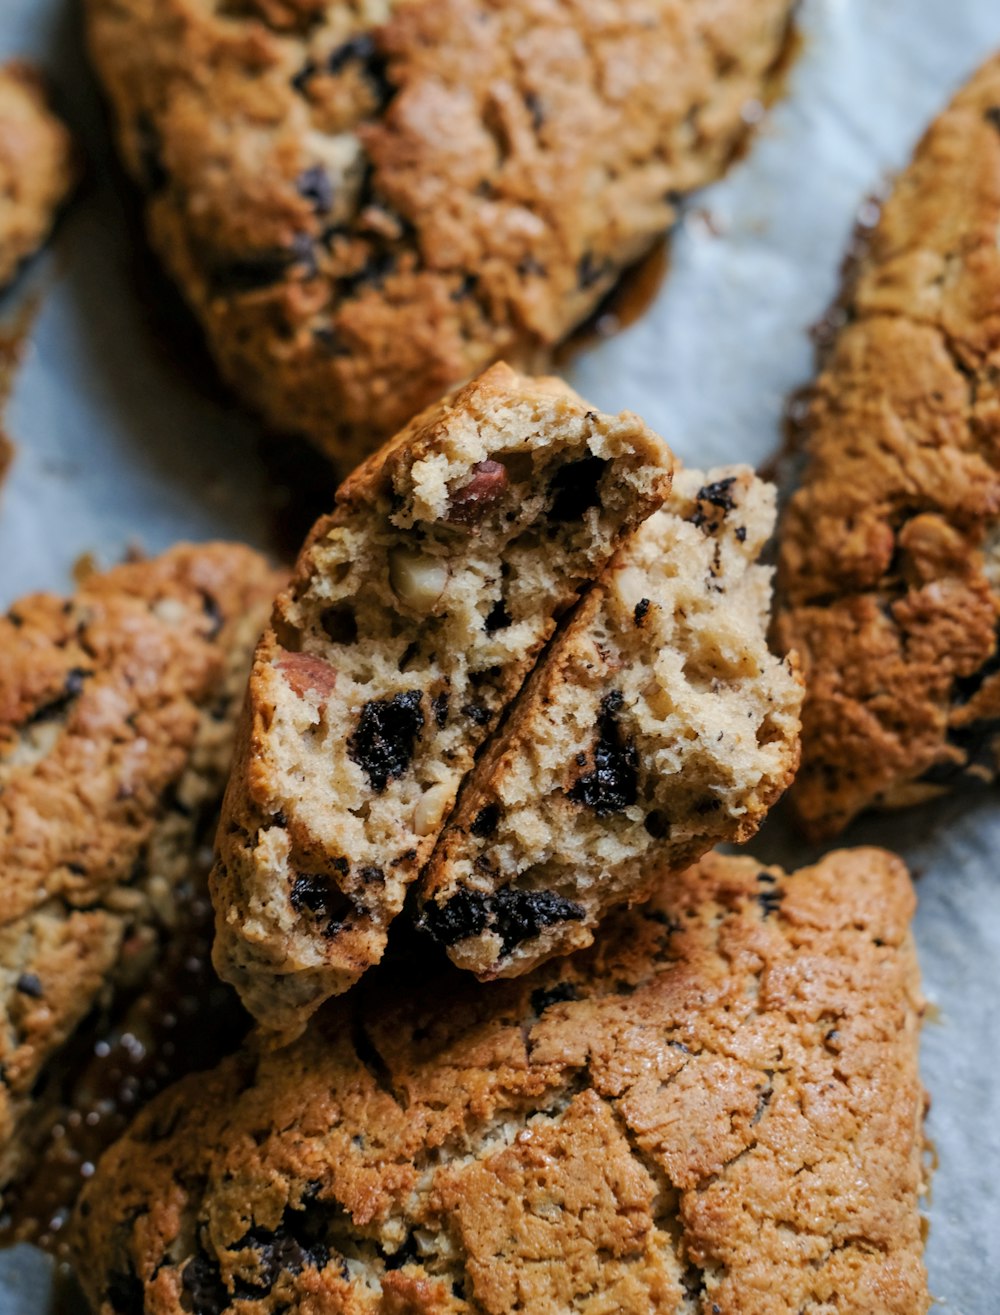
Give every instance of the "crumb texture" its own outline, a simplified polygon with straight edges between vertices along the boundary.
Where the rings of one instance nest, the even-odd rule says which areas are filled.
[[[87,1185],[74,1225],[75,1255],[88,1294],[98,1315],[215,1315],[247,1308],[268,1315],[285,1310],[488,1315],[658,1311],[674,1315],[799,1315],[803,1310],[851,1315],[925,1315],[928,1303],[917,1202],[921,1181],[923,1095],[916,1071],[919,987],[909,925],[915,899],[902,863],[880,850],[837,853],[791,877],[744,860],[712,856],[661,888],[647,906],[612,915],[597,946],[516,980],[481,987],[450,971],[435,981],[404,963],[377,975],[284,1052],[247,1050],[209,1076],[182,1084],[143,1113]]]
[[[202,324],[225,377],[279,429],[303,432],[348,469],[431,401],[500,358],[530,369],[546,368],[550,349],[591,313],[619,276],[669,228],[678,196],[718,176],[747,132],[746,104],[764,97],[767,79],[785,47],[792,0],[427,0],[88,0],[90,48],[116,115],[124,162],[145,191],[151,239]]]
[[[156,962],[161,942],[173,924],[176,901],[224,788],[236,718],[252,648],[279,578],[258,555],[239,545],[178,546],[156,560],[127,564],[87,579],[70,599],[38,594],[19,601],[0,622],[0,861],[4,876],[0,902],[0,1188],[18,1172],[45,1126],[49,1100],[59,1100],[54,1059],[80,1026],[119,990],[139,987]]]
[[[23,261],[35,253],[48,236],[57,211],[69,195],[79,171],[72,140],[66,127],[51,111],[43,78],[32,66],[19,60],[0,66],[0,290],[13,280]]]
[[[806,826],[818,836],[834,834],[863,809],[918,803],[951,789],[994,781],[1000,728],[1000,526],[1000,69],[1000,55],[983,67],[930,128],[886,204],[845,292],[843,325],[815,386],[806,424],[803,482],[789,503],[781,531],[779,643],[800,653],[809,689],[803,717],[803,766],[791,795]]]
[[[212,886],[218,924],[215,963],[257,1017],[273,1030],[293,1035],[323,999],[346,990],[383,952],[388,927],[431,851],[477,749],[486,739],[580,589],[601,572],[625,537],[669,495],[671,454],[636,417],[599,415],[557,380],[528,380],[499,364],[448,401],[422,415],[341,485],[334,510],[315,527],[255,655],[245,724],[224,809]]]
[[[670,501],[639,528],[559,633],[507,714],[503,726],[470,774],[419,885],[425,926],[447,947],[454,962],[485,977],[523,973],[545,958],[589,944],[597,923],[614,904],[644,898],[668,871],[681,871],[718,843],[748,840],[795,773],[802,689],[795,671],[770,653],[765,639],[770,617],[770,569],[756,563],[774,525],[774,491],[745,467],[676,472]]]

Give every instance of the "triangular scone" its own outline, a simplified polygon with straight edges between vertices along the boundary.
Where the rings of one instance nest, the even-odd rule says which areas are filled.
[[[421,882],[422,924],[446,946],[453,962],[486,978],[520,974],[546,958],[590,943],[599,920],[612,905],[646,898],[664,872],[684,869],[717,843],[748,839],[789,782],[797,765],[801,683],[793,667],[772,655],[767,646],[771,570],[756,563],[774,522],[774,491],[744,466],[709,472],[677,471],[671,501],[637,532],[560,632],[517,700],[499,734],[470,774]]]
[[[601,416],[557,380],[528,380],[499,365],[443,404],[420,417],[341,486],[333,513],[316,526],[256,654],[243,733],[220,827],[213,891],[217,914],[216,966],[263,1024],[291,1036],[324,998],[345,990],[382,955],[388,925],[402,907],[405,891],[427,859],[474,757],[579,590],[601,572],[626,535],[663,502],[670,489],[671,457],[661,440],[633,416]]]
[[[878,225],[865,236],[837,317],[843,326],[826,352],[806,417],[801,485],[789,500],[780,529],[778,643],[801,656],[808,691],[803,713],[803,764],[789,799],[811,836],[833,836],[863,810],[918,804],[950,790],[989,786],[1000,774],[1000,113],[1000,53],[986,63],[929,129],[885,204]]]
[[[86,1186],[74,1225],[73,1252],[94,1315],[319,1312],[344,1315],[751,1315],[924,1315],[929,1306],[919,1213],[924,1097],[916,1066],[921,997],[910,927],[915,898],[903,864],[882,850],[837,853],[791,876],[744,858],[713,857],[661,884],[648,904],[609,917],[597,945],[514,981],[482,986],[453,970],[430,977],[426,961],[384,973],[320,1016],[296,1045],[270,1054],[252,1050],[174,1089],[142,1113]]]

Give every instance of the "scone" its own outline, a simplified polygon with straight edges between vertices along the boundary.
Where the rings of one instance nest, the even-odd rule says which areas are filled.
[[[172,925],[177,888],[189,878],[197,846],[222,794],[237,713],[254,644],[279,578],[258,555],[238,545],[180,546],[155,560],[128,564],[89,578],[69,600],[42,593],[20,600],[0,622],[0,936],[0,1190],[23,1166],[59,1092],[59,1053],[85,1020],[119,989],[139,985],[157,958],[159,944]]]
[[[503,357],[525,369],[547,368],[550,350],[593,311],[621,273],[669,229],[678,196],[718,176],[747,131],[744,108],[759,98],[784,49],[794,0],[585,0],[563,5],[526,0],[157,0],[88,0],[90,50],[116,116],[123,158],[146,194],[151,241],[203,326],[222,373],[279,430],[305,433],[346,470],[447,390]]]
[[[771,570],[755,563],[774,526],[774,491],[744,466],[709,472],[675,471],[672,498],[629,541],[550,647],[509,713],[504,727],[470,773],[420,883],[422,921],[458,965],[486,978],[521,974],[548,957],[590,944],[596,925],[612,905],[644,899],[669,871],[682,871],[719,842],[748,840],[791,779],[797,765],[801,687],[795,670],[768,652]]]
[[[629,1315],[797,1315],[812,1308],[847,1315],[924,1315],[928,1308],[919,1213],[924,1097],[916,1070],[920,990],[909,926],[915,898],[903,864],[882,850],[840,852],[790,877],[742,858],[713,857],[662,885],[648,905],[612,915],[595,947],[511,982],[480,986],[454,971],[434,981],[402,969],[321,1016],[302,1040],[284,1052],[243,1052],[210,1075],[183,1083],[142,1113],[85,1188],[74,1225],[76,1264],[96,1315],[311,1311],[342,1315],[488,1315],[614,1312]]]
[[[918,803],[946,790],[991,782],[996,778],[1000,729],[1000,310],[1000,67],[999,55],[984,66],[928,131],[887,203],[846,294],[844,323],[816,384],[807,421],[803,479],[784,516],[781,534],[779,643],[800,653],[809,690],[803,716],[803,765],[791,796],[807,829],[816,836],[833,835],[863,809]]]
[[[56,213],[75,184],[78,171],[73,144],[68,130],[51,111],[42,77],[27,63],[12,61],[0,67],[0,290],[13,279],[23,261],[35,252],[48,236]]]
[[[216,965],[255,1016],[272,1030],[292,1037],[323,999],[345,990],[382,954],[389,924],[430,852],[474,757],[579,590],[600,573],[626,535],[662,504],[670,489],[671,457],[662,441],[633,416],[601,416],[557,380],[529,380],[500,365],[420,417],[341,485],[334,512],[316,525],[255,656],[246,717],[221,820],[212,889],[217,912]]]

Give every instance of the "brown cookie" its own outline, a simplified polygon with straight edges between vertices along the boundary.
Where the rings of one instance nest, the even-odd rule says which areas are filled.
[[[800,654],[808,689],[803,715],[803,764],[791,796],[806,827],[817,836],[834,834],[866,807],[897,807],[996,778],[1000,728],[1000,324],[1000,56],[987,63],[932,125],[894,189],[845,295],[845,321],[815,386],[806,427],[804,474],[781,525],[779,644]]]
[[[902,863],[882,850],[837,853],[791,877],[741,858],[712,857],[661,887],[648,905],[611,916],[596,946],[514,981],[481,986],[452,971],[435,981],[403,965],[320,1016],[306,1035],[286,1051],[245,1052],[212,1073],[184,1083],[143,1112],[85,1189],[75,1226],[76,1262],[96,1315],[327,1312],[331,1315],[496,1315],[610,1311],[641,1315],[796,1315],[813,1308],[853,1315],[924,1315],[928,1308],[919,1213],[924,1098],[916,1069],[920,990],[909,926],[915,898]]]
[[[678,196],[718,176],[747,130],[743,110],[759,97],[785,46],[793,0],[576,0],[572,5],[523,0],[259,0],[223,4],[192,0],[88,0],[90,48],[116,114],[123,159],[145,191],[151,240],[203,326],[223,374],[278,430],[303,432],[347,469],[444,392],[502,357],[525,369],[546,368],[551,349],[594,310],[624,268],[644,254],[671,225]]]

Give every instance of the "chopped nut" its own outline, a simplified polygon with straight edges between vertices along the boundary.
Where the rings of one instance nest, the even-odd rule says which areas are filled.
[[[430,786],[414,809],[413,828],[416,834],[423,837],[432,834],[437,830],[445,811],[451,803],[452,795],[452,787],[445,783]]]
[[[277,669],[281,672],[292,691],[299,697],[304,697],[310,691],[318,695],[321,701],[327,700],[335,688],[337,672],[328,662],[312,654],[293,652],[284,652],[276,663]]]
[[[433,611],[443,594],[448,582],[450,572],[446,564],[433,558],[398,547],[390,555],[389,570],[390,584],[395,594],[404,605],[422,614],[428,614]]]
[[[487,460],[472,466],[472,478],[461,488],[452,493],[448,519],[451,523],[468,525],[475,524],[492,503],[498,500],[509,486],[508,471],[499,461]]]

